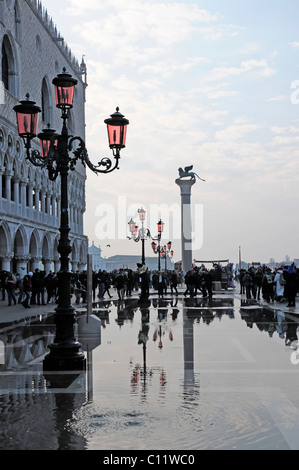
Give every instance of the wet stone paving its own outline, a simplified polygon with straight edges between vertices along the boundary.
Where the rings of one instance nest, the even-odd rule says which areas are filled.
[[[78,308],[76,334],[86,356],[87,364],[85,373],[64,372],[48,375],[43,373],[42,361],[55,335],[54,315],[35,315],[19,321],[0,323],[0,421],[0,450],[138,450],[148,449],[215,450],[297,450],[299,445],[299,353],[296,333],[299,320],[299,315],[277,304],[271,305],[256,301],[247,301],[233,289],[214,295],[212,299],[167,295],[163,299],[152,294],[147,302],[140,303],[137,295],[122,301],[112,299],[95,304],[91,315],[87,315],[84,308]]]

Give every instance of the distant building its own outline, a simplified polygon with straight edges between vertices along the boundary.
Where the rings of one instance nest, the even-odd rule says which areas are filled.
[[[94,244],[94,240],[91,245],[88,249],[88,254],[92,255],[92,267],[93,271],[97,272],[100,270],[107,270],[107,266],[106,259],[102,258],[102,251],[101,247],[96,247]]]
[[[100,247],[96,247],[92,241],[92,245],[88,249],[88,254],[92,255],[92,267],[94,271],[98,271],[99,269],[108,271],[109,272],[120,269],[128,269],[137,270],[137,263],[141,263],[141,257],[132,255],[116,255],[109,258],[102,258],[102,251]],[[146,265],[149,270],[153,271],[158,269],[158,260],[157,256],[153,257],[146,257]],[[173,270],[174,266],[173,262],[169,259],[167,259],[167,263],[166,265],[168,270]],[[161,270],[165,270],[165,260],[161,260]]]
[[[112,271],[116,269],[126,268],[134,270],[138,269],[137,268],[137,263],[141,263],[141,256],[125,255],[116,255],[107,259],[107,270]],[[158,261],[157,257],[146,257],[145,263],[150,271],[157,270],[158,268]],[[173,268],[173,263],[169,260],[167,260],[167,269],[172,270]],[[165,270],[165,261],[161,259],[161,270]]]

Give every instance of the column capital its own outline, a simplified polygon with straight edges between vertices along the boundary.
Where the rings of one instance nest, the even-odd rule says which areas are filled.
[[[5,260],[7,260],[11,261],[12,260],[14,256],[13,255],[9,255],[3,252],[0,252],[0,259]]]
[[[16,261],[21,262],[26,262],[31,260],[31,256],[30,254],[26,255],[25,254],[21,254],[19,255],[15,255],[15,257]]]
[[[179,178],[175,180],[175,183],[179,186],[181,191],[181,195],[190,194],[191,194],[191,188],[196,182],[196,180],[195,179],[191,179],[187,180],[188,179],[181,179]]]

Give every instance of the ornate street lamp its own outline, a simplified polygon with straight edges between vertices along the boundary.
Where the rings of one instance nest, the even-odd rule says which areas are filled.
[[[161,246],[160,256],[161,254],[161,259],[164,259],[165,261],[165,271],[167,268],[167,258],[172,259],[174,252],[175,251],[171,250],[172,243],[170,240],[167,244],[162,247]]]
[[[158,271],[162,270],[161,269],[161,259],[163,259],[164,255],[164,251],[162,246],[160,246],[161,237],[164,229],[164,224],[161,219],[160,219],[158,223],[157,222],[158,231],[158,235],[156,239],[154,239],[158,241],[158,245],[154,242],[152,242],[152,248],[154,253],[157,254],[158,254]]]
[[[23,140],[26,151],[26,159],[36,166],[47,170],[51,181],[56,180],[60,176],[61,195],[60,236],[58,251],[60,255],[60,265],[58,295],[58,304],[55,315],[56,333],[54,343],[49,346],[50,352],[45,358],[43,363],[45,371],[67,370],[85,370],[85,358],[80,345],[74,338],[75,311],[71,304],[71,274],[69,270],[69,256],[72,250],[68,236],[70,231],[68,209],[68,172],[74,170],[78,159],[85,167],[86,165],[95,173],[109,173],[118,168],[120,156],[120,150],[125,147],[128,122],[116,107],[116,112],[104,121],[107,125],[109,146],[112,150],[115,161],[114,165],[109,157],[105,157],[95,166],[90,162],[85,144],[82,138],[69,135],[67,124],[69,116],[69,111],[73,106],[74,91],[77,81],[63,69],[63,73],[54,78],[52,82],[55,88],[56,107],[61,110],[63,122],[61,134],[57,134],[50,126],[38,135],[41,145],[41,153],[31,147],[31,141],[36,137],[38,117],[41,110],[30,98],[28,94],[26,99],[13,108],[16,113],[19,133]],[[73,150],[73,143],[78,140],[78,147]]]
[[[135,242],[139,242],[141,239],[142,245],[142,258],[141,263],[143,267],[145,264],[145,241],[148,237],[152,238],[149,229],[145,229],[144,227],[144,223],[146,215],[146,211],[142,208],[137,210],[139,211],[138,212],[141,223],[141,230],[140,228],[138,232],[138,226],[136,226],[134,221],[131,217],[131,219],[128,224],[129,226],[129,230],[131,234],[131,237],[126,237],[130,240],[134,240]]]

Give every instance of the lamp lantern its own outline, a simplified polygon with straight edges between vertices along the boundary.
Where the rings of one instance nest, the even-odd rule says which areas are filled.
[[[146,216],[146,211],[142,208],[140,209],[138,209],[138,213],[140,218],[140,221],[144,221]]]
[[[134,233],[136,224],[135,223],[133,219],[131,217],[131,219],[128,224],[129,226],[129,230],[132,234]]]
[[[49,123],[47,127],[47,128],[42,131],[42,132],[38,134],[38,138],[40,139],[41,153],[41,155],[43,159],[47,158],[50,148],[51,142],[54,138],[54,144],[57,148],[58,139],[56,138],[55,140],[55,137],[58,137],[53,128],[52,130]]]
[[[35,102],[30,100],[30,96],[27,92],[26,100],[20,101],[20,105],[17,105],[13,108],[16,113],[17,118],[18,130],[20,136],[24,139],[30,140],[36,137],[38,119],[38,115],[41,111],[41,108],[37,106]]]
[[[161,219],[160,220],[157,225],[158,225],[158,233],[162,234],[160,233],[162,233],[164,228],[164,224]]]
[[[56,104],[57,108],[63,109],[65,111],[72,108],[73,106],[74,91],[74,87],[77,85],[78,81],[71,76],[71,75],[67,73],[65,67],[62,74],[58,74],[53,80],[52,82],[55,88]]]
[[[109,143],[110,148],[115,149],[119,151],[120,149],[125,147],[126,142],[127,126],[130,122],[119,112],[119,108],[117,106],[116,112],[112,114],[109,118],[103,121],[107,124],[108,137]]]

